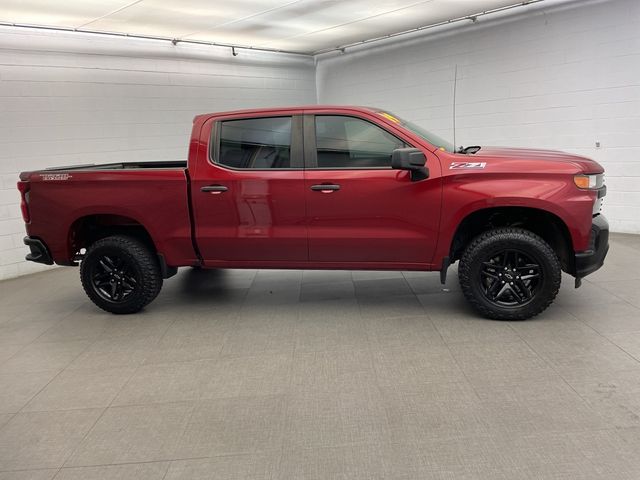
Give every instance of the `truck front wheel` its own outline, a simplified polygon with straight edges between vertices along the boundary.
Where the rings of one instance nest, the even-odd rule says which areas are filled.
[[[89,247],[80,266],[80,272],[83,288],[88,296],[97,306],[106,311],[116,314],[126,314],[138,312],[155,298],[161,289],[163,280],[156,256],[145,244],[134,238],[122,235],[115,235],[98,240]]]
[[[561,279],[561,266],[557,255],[543,239],[529,231],[517,228],[500,228],[481,233],[467,247],[460,260],[459,271],[459,279],[462,290],[467,300],[479,313],[488,318],[503,320],[525,320],[542,312],[551,304],[559,291]]]

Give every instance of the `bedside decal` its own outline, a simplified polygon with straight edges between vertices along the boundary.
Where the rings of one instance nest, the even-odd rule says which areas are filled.
[[[47,173],[45,174],[40,174],[40,178],[41,177],[43,181],[54,181],[67,180],[73,177],[71,175],[67,173]]]

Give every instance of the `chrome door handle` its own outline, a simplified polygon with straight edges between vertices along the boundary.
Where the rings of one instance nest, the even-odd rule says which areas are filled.
[[[206,192],[214,194],[219,194],[228,191],[228,187],[221,185],[208,185],[210,186],[205,186],[201,188],[201,192]]]
[[[312,185],[311,188],[312,191],[319,191],[322,193],[331,193],[340,189],[340,185],[336,184],[319,184],[315,185]]]

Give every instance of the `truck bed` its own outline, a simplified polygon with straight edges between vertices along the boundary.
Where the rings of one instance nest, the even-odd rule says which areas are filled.
[[[20,173],[20,179],[29,183],[29,194],[32,217],[27,227],[28,234],[33,237],[44,239],[56,263],[67,264],[73,262],[74,253],[69,246],[77,231],[90,224],[94,227],[118,222],[130,226],[140,225],[154,239],[157,252],[163,256],[168,265],[188,265],[197,261],[192,242],[191,233],[187,161],[163,161],[159,162],[122,162],[107,164],[89,164],[58,167]]]

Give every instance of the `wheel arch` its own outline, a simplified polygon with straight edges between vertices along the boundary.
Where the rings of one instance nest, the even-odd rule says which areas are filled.
[[[86,248],[96,241],[111,235],[122,234],[133,237],[141,241],[155,252],[158,250],[148,229],[139,221],[129,216],[116,214],[91,214],[77,218],[70,226],[68,231],[67,242],[70,255],[72,257],[79,253],[81,249]]]
[[[75,260],[82,258],[81,251],[100,239],[113,235],[126,235],[140,241],[149,248],[157,258],[164,279],[169,278],[177,273],[177,267],[167,265],[164,255],[159,251],[158,247],[147,227],[137,220],[127,215],[113,214],[91,214],[80,217],[73,222],[69,228],[67,239],[68,258]]]
[[[490,229],[504,227],[519,227],[536,234],[548,243],[557,255],[564,271],[571,274],[575,273],[575,260],[572,239],[568,226],[559,216],[547,210],[531,207],[509,206],[486,207],[469,213],[459,224],[451,240],[449,248],[449,259],[451,263],[459,259],[469,242],[478,235]]]

